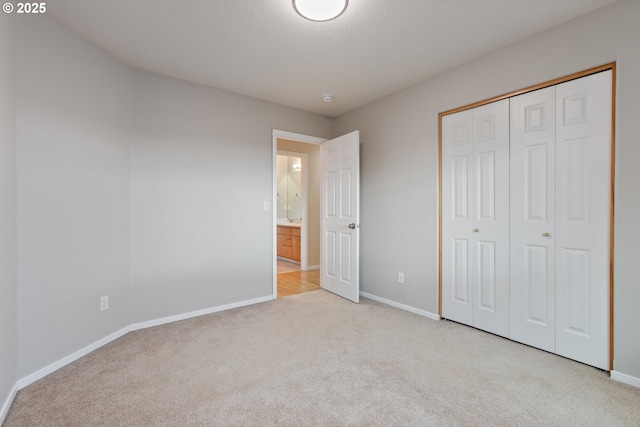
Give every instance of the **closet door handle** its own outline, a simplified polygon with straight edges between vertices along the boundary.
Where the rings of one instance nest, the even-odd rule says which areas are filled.
[[[551,234],[547,232],[543,233],[542,232],[542,236],[546,238],[552,237],[551,236]]]
[[[481,230],[478,228],[476,228],[472,230],[474,233],[477,233]]]

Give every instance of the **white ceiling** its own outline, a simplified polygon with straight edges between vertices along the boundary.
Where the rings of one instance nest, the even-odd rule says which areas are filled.
[[[48,12],[60,21],[131,66],[333,117],[337,116],[459,65],[618,0],[350,0],[348,10],[336,20],[322,23],[304,20],[293,11],[291,0],[55,0],[47,3]],[[320,97],[325,93],[334,94],[334,101],[326,104]]]

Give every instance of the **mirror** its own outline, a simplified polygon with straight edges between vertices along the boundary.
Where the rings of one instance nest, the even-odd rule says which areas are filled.
[[[278,154],[277,159],[277,216],[279,220],[287,220],[290,222],[302,220],[302,158],[298,157]]]

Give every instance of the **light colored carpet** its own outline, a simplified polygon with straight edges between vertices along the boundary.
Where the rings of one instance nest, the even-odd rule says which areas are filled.
[[[587,366],[448,321],[437,322],[365,299],[358,306],[322,290],[318,290],[248,307],[241,308],[135,332],[129,334],[20,391],[5,421],[5,426],[386,426],[640,426],[640,390],[609,379],[607,374]]]

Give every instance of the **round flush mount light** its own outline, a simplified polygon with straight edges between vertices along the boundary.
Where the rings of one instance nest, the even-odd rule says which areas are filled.
[[[327,103],[332,102],[333,98],[333,95],[331,94],[323,94],[322,96],[322,100]]]
[[[296,12],[304,18],[312,21],[323,22],[335,19],[343,13],[346,9],[348,4],[348,0],[292,0],[293,6]]]

